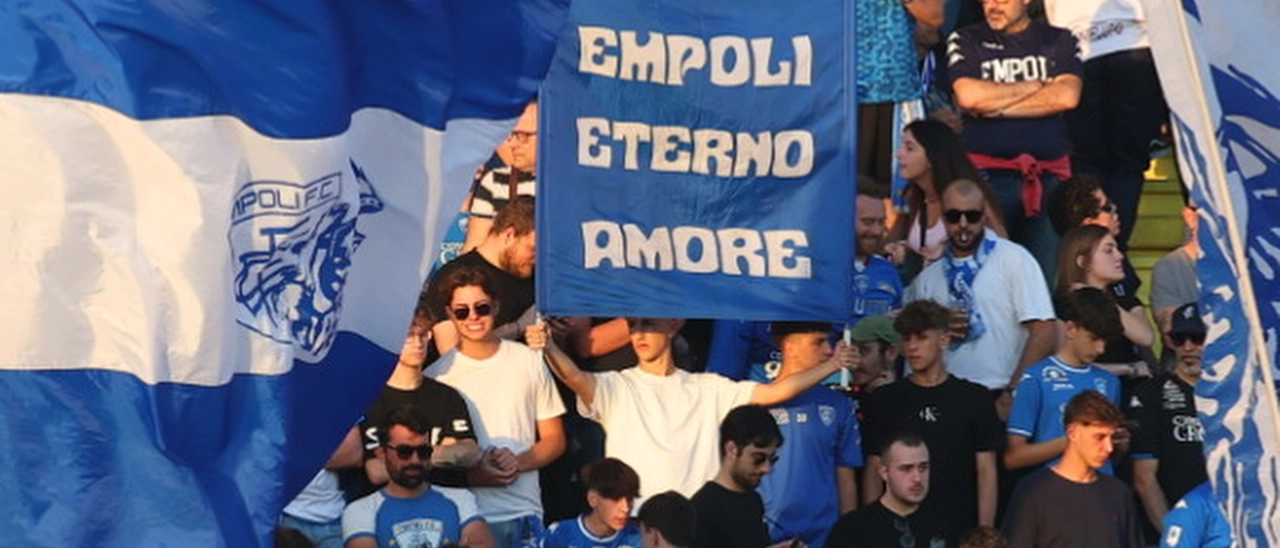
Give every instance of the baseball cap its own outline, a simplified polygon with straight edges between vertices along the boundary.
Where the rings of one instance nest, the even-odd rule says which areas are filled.
[[[852,330],[852,337],[854,342],[862,342],[883,341],[895,345],[901,345],[901,335],[894,329],[893,318],[887,315],[865,317],[859,321]]]
[[[1204,335],[1207,330],[1199,312],[1197,303],[1192,302],[1182,305],[1175,310],[1172,316],[1170,334],[1199,335]]]

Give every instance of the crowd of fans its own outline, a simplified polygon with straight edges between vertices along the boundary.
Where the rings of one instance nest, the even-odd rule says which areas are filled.
[[[1043,16],[1031,17],[1028,0],[858,0],[860,130],[853,307],[845,324],[644,318],[536,318],[532,278],[536,256],[533,202],[538,105],[531,104],[511,135],[476,178],[465,237],[425,285],[396,367],[381,394],[308,488],[283,511],[279,544],[353,548],[462,546],[541,547],[1046,547],[1227,546],[1230,532],[1213,520],[1194,396],[1206,331],[1195,302],[1195,238],[1162,260],[1152,276],[1152,312],[1135,296],[1139,281],[1125,254],[1152,141],[1158,138],[1164,107],[1142,28],[1142,9],[1134,0],[1044,0]],[[904,125],[903,103],[923,100],[929,116]],[[936,63],[921,88],[921,55]],[[900,201],[889,198],[893,180],[906,185]],[[1194,231],[1194,203],[1185,217]]]

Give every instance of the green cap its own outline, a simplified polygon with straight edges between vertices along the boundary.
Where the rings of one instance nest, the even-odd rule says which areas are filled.
[[[852,330],[852,338],[854,342],[861,342],[884,341],[896,346],[901,344],[901,336],[894,328],[894,319],[887,315],[865,317],[859,321]]]

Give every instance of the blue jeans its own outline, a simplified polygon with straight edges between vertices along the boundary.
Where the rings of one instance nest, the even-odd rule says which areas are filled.
[[[340,518],[326,523],[313,522],[285,514],[282,514],[279,523],[279,527],[296,529],[313,542],[317,548],[343,548],[343,538]]]
[[[506,521],[489,521],[488,524],[495,540],[495,548],[529,548],[536,547],[539,539],[542,535],[543,527],[541,518],[536,515],[528,515]]]
[[[1049,287],[1053,287],[1053,282],[1056,278],[1057,257],[1059,238],[1048,218],[1049,197],[1059,183],[1057,176],[1049,173],[1040,173],[1043,190],[1039,214],[1029,218],[1025,216],[1022,198],[1022,178],[1020,172],[1013,170],[991,169],[981,171],[994,191],[996,202],[1004,218],[1004,223],[1010,239],[1026,248],[1033,256],[1039,265]]]

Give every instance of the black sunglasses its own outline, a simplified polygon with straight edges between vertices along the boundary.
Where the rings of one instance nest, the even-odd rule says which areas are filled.
[[[1202,334],[1194,334],[1177,333],[1168,335],[1175,346],[1182,346],[1185,342],[1189,340],[1196,345],[1203,345],[1206,337]]]
[[[419,446],[403,445],[398,445],[390,447],[400,459],[408,459],[416,453],[421,461],[429,459],[432,453],[432,446],[428,444],[418,445]]]
[[[460,321],[468,319],[472,310],[474,310],[477,317],[481,318],[489,316],[492,312],[492,303],[480,303],[475,305],[461,305],[452,309],[453,318]]]
[[[976,210],[966,210],[948,209],[943,214],[945,221],[950,224],[955,224],[959,223],[962,217],[970,224],[976,224],[984,217],[984,211],[980,209]]]
[[[1104,213],[1115,214],[1118,210],[1118,206],[1114,203],[1109,201],[1099,207],[1099,212]]]

